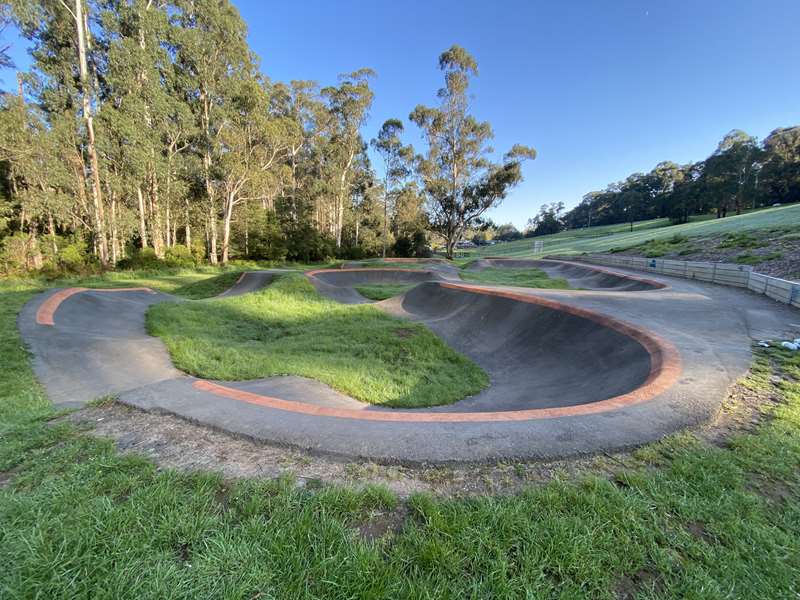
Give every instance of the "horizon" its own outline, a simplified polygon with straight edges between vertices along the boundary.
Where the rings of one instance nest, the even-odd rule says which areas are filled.
[[[792,76],[800,59],[800,50],[793,42],[793,24],[800,21],[800,4],[783,0],[754,6],[740,0],[721,6],[692,6],[691,2],[677,0],[664,4],[627,0],[609,8],[582,5],[534,7],[522,2],[508,2],[506,10],[482,15],[482,3],[466,1],[455,15],[445,2],[415,2],[404,7],[404,15],[426,13],[411,37],[400,27],[386,28],[392,7],[351,0],[339,3],[307,2],[300,5],[269,5],[252,1],[233,1],[247,23],[251,48],[259,58],[261,71],[272,80],[311,79],[323,85],[335,82],[338,74],[369,66],[378,73],[373,83],[375,98],[369,121],[362,131],[365,141],[375,136],[384,119],[400,118],[406,127],[403,140],[419,149],[423,141],[407,116],[417,104],[433,105],[443,80],[436,64],[439,54],[454,43],[464,46],[478,61],[479,73],[471,85],[474,115],[493,124],[497,157],[517,142],[535,147],[539,156],[523,168],[525,179],[489,216],[498,224],[510,222],[521,230],[542,204],[561,201],[571,209],[584,195],[668,159],[680,164],[705,159],[729,130],[741,129],[761,140],[774,129],[800,124],[800,78]],[[27,44],[10,27],[2,36],[19,71],[28,68]],[[4,89],[12,85],[14,76],[5,68],[0,75]],[[380,162],[373,159],[373,166],[380,174]],[[329,35],[335,21],[337,36]]]

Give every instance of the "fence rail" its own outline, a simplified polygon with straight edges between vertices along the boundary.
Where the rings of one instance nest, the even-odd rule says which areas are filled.
[[[594,254],[590,255],[552,257],[565,260],[578,261],[607,266],[615,266],[726,285],[745,288],[768,297],[779,302],[800,308],[800,283],[774,277],[755,272],[752,266],[720,263],[670,260],[624,256]]]

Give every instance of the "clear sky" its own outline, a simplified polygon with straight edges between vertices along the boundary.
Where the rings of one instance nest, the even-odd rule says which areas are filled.
[[[368,66],[377,71],[375,103],[364,135],[370,139],[387,117],[400,117],[407,124],[406,141],[420,146],[420,134],[406,118],[417,103],[433,104],[442,77],[437,67],[437,55],[454,43],[462,45],[477,58],[480,73],[472,88],[475,116],[493,123],[498,156],[516,142],[534,146],[540,155],[524,168],[525,180],[491,216],[498,222],[512,221],[521,228],[544,202],[562,201],[570,208],[586,193],[667,159],[682,163],[707,157],[726,132],[737,127],[763,139],[775,127],[800,124],[800,0],[575,0],[571,1],[495,0],[297,0],[291,1],[233,0],[248,24],[250,45],[261,58],[262,70],[274,80],[313,79],[324,85],[335,83],[337,74]],[[11,54],[20,66],[26,66],[25,51],[8,31],[4,37],[15,44]],[[7,88],[14,78],[3,72],[3,82]]]

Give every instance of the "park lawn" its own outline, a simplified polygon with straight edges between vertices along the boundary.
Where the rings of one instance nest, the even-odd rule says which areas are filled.
[[[377,301],[384,300],[405,293],[417,284],[413,283],[401,284],[403,283],[385,283],[383,284],[373,284],[357,286],[354,288],[357,292],[366,298]]]
[[[151,307],[147,316],[148,332],[162,338],[178,368],[200,377],[221,380],[244,380],[280,375],[296,375],[318,380],[361,401],[393,407],[420,407],[448,404],[478,392],[488,385],[488,376],[470,360],[453,350],[424,326],[392,317],[369,305],[343,305],[320,295],[303,275],[287,273],[262,291],[211,303],[166,303]]]
[[[513,495],[447,499],[419,493],[402,500],[380,487],[296,486],[290,477],[274,480],[224,480],[215,473],[186,473],[159,469],[145,457],[119,454],[110,442],[89,437],[74,425],[47,423],[55,414],[35,379],[15,325],[16,312],[41,288],[35,284],[0,282],[0,499],[0,597],[81,598],[499,598],[794,598],[800,585],[800,356],[779,350],[759,351],[746,385],[781,402],[765,410],[770,417],[751,432],[737,435],[723,445],[712,445],[687,432],[620,458],[613,473],[560,478]],[[398,527],[371,542],[361,537],[359,528],[383,515],[397,515]]]
[[[518,258],[606,252],[616,249],[630,248],[649,241],[670,238],[677,236],[690,238],[760,230],[781,227],[800,227],[800,203],[749,211],[722,219],[712,218],[708,215],[693,215],[688,223],[671,226],[668,218],[634,222],[633,229],[626,223],[568,230],[555,234],[484,246],[468,252],[469,258],[496,256],[514,257]],[[541,253],[534,252],[534,241],[540,241],[544,244]]]
[[[550,278],[544,271],[534,268],[519,268],[491,267],[479,271],[461,270],[460,275],[464,281],[490,285],[497,285],[523,287],[555,289],[570,289],[567,280],[560,278]]]

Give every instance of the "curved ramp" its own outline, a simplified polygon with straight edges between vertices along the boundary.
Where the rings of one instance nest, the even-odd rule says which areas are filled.
[[[466,268],[471,271],[478,271],[490,268],[539,269],[545,272],[550,278],[561,278],[566,280],[572,288],[586,290],[626,291],[630,292],[663,289],[667,285],[662,282],[607,270],[578,263],[543,259],[521,259],[487,258],[476,260]]]
[[[491,386],[474,397],[435,410],[452,411],[456,410],[493,411],[570,406],[595,402],[629,393],[644,384],[651,372],[651,354],[643,344],[613,321],[571,311],[565,307],[535,301],[534,297],[497,294],[493,289],[452,284],[425,283],[412,289],[396,302],[387,301],[381,306],[391,314],[423,322],[458,351],[470,357],[490,375]]]
[[[231,297],[245,294],[260,290],[270,284],[276,275],[282,271],[276,270],[262,270],[260,271],[246,271],[241,274],[235,284],[217,296],[217,298]]]
[[[403,297],[378,303],[383,310],[423,322],[489,371],[494,385],[484,392],[450,406],[427,409],[401,410],[364,405],[315,381],[294,377],[277,377],[244,382],[211,382],[180,374],[172,367],[161,341],[145,335],[144,314],[150,304],[177,299],[141,289],[110,292],[77,288],[47,292],[29,302],[19,316],[19,328],[34,354],[35,371],[54,400],[77,402],[112,393],[122,402],[146,410],[166,412],[254,439],[326,453],[388,462],[435,463],[542,458],[620,449],[641,444],[713,417],[731,384],[749,368],[751,339],[781,335],[786,324],[797,319],[797,312],[739,290],[658,276],[658,282],[671,285],[644,295],[598,291],[507,289],[442,281],[423,281]],[[313,274],[314,279],[353,283],[355,276]]]
[[[431,281],[436,281],[445,279],[441,275],[432,271],[422,270],[382,268],[344,268],[342,269],[327,269],[310,271],[305,274],[320,293],[332,299],[345,304],[356,304],[372,302],[359,294],[354,288],[362,285],[379,284],[416,284]]]

